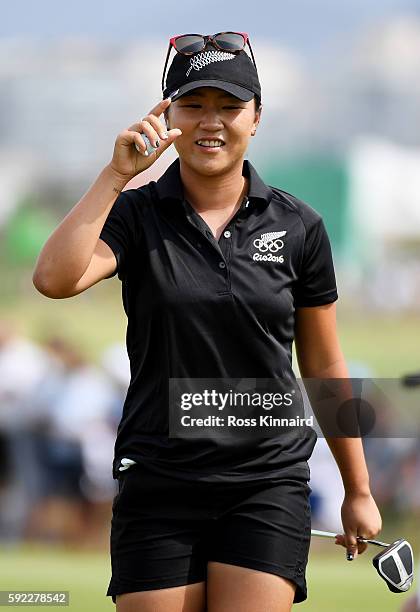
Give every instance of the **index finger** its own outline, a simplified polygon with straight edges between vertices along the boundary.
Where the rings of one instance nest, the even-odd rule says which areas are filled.
[[[153,107],[149,114],[154,115],[158,117],[163,113],[165,109],[169,107],[171,102],[171,98],[169,97],[160,101],[157,105]]]

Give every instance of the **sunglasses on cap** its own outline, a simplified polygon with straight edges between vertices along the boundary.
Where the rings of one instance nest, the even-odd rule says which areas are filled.
[[[209,42],[217,49],[223,51],[233,53],[240,53],[248,43],[253,63],[256,69],[256,64],[248,34],[240,32],[221,32],[213,35],[186,34],[175,36],[170,38],[162,79],[162,91],[165,89],[164,84],[167,66],[170,53],[172,47],[179,53],[188,56],[199,52],[203,50]]]

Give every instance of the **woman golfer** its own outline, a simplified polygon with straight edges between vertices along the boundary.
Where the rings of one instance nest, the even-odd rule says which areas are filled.
[[[267,435],[259,435],[266,425],[257,419],[270,414],[296,416],[293,391],[292,344],[295,340],[301,377],[348,378],[348,373],[337,338],[335,317],[336,285],[330,246],[322,219],[309,205],[276,187],[266,185],[250,162],[244,159],[250,138],[256,134],[261,115],[261,91],[255,61],[246,33],[225,32],[213,36],[183,35],[171,38],[162,81],[163,97],[142,119],[118,135],[111,161],[50,237],[39,256],[33,279],[38,291],[51,298],[68,298],[117,273],[122,283],[122,300],[128,320],[126,340],[131,369],[131,379],[116,440],[113,473],[120,486],[113,503],[111,538],[112,577],[107,591],[121,612],[283,612],[307,598],[305,575],[310,541],[309,460],[317,438],[312,427],[286,426]],[[369,488],[369,479],[360,438],[335,437],[328,440],[346,489],[341,513],[344,533],[335,540],[355,555],[367,547],[357,542],[357,536],[374,537],[381,530],[381,518]],[[151,166],[172,143],[179,155],[159,179],[137,189],[124,189],[128,181]],[[237,391],[254,399],[267,381],[276,381],[283,392],[277,405],[256,403],[248,409],[231,401]],[[165,81],[166,66],[171,48],[176,50]],[[275,396],[264,392],[264,402]]]

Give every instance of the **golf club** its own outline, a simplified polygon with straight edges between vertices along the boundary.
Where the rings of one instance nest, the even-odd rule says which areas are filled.
[[[396,593],[408,591],[413,581],[413,568],[414,564],[412,547],[407,540],[401,538],[389,544],[376,540],[366,539],[359,536],[357,538],[360,542],[373,544],[387,548],[375,556],[372,560],[372,562],[379,575],[384,579],[391,591]],[[331,538],[335,539],[338,534],[321,530],[311,529],[311,535]]]

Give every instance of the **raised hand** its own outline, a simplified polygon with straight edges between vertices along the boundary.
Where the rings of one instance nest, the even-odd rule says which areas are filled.
[[[171,98],[166,98],[158,103],[140,122],[134,124],[120,133],[117,137],[114,147],[113,157],[109,165],[116,174],[129,180],[152,165],[160,156],[182,133],[178,128],[167,130],[159,118],[171,104]],[[147,146],[141,134],[146,135],[155,150],[147,155]]]

